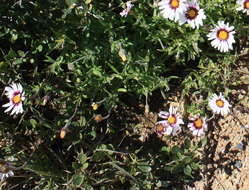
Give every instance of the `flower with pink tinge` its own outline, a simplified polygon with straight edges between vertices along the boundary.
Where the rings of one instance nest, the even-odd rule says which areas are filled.
[[[174,135],[178,134],[181,130],[180,124],[184,124],[179,113],[177,113],[177,108],[175,107],[170,106],[169,111],[169,112],[162,111],[158,114],[160,118],[166,119],[159,122],[162,123],[163,123],[164,126],[168,126],[167,127],[165,134],[170,135],[170,134]]]
[[[247,14],[248,16],[249,14],[249,0],[237,0],[237,4],[240,6],[236,9],[239,11],[243,11],[242,12]]]
[[[180,14],[185,10],[185,4],[186,0],[161,0],[158,4],[160,11],[163,17],[170,20],[174,21],[178,21],[179,19]]]
[[[191,117],[189,117],[189,120],[192,122],[188,123],[188,127],[192,132],[194,136],[200,136],[204,134],[205,132],[206,129],[207,131],[207,127],[206,118],[203,118],[198,115],[197,116]]]
[[[172,128],[168,126],[168,125],[167,121],[163,120],[164,121],[160,121],[155,124],[155,129],[154,127],[155,132],[159,135],[170,135],[172,132]]]
[[[194,0],[190,1],[189,0],[186,4],[186,10],[185,10],[180,14],[179,21],[180,24],[188,23],[192,28],[198,28],[203,25],[203,20],[206,19],[206,15],[204,14],[204,10],[200,8],[198,1]]]
[[[10,86],[6,87],[5,88],[5,94],[8,98],[9,99],[9,103],[3,105],[2,107],[7,107],[7,109],[3,112],[9,112],[11,111],[10,115],[16,114],[23,113],[23,102],[25,99],[24,93],[23,90],[23,86],[22,88],[21,84],[12,83]]]
[[[212,109],[213,113],[217,114],[221,114],[222,116],[227,115],[230,111],[229,107],[231,107],[231,106],[222,94],[221,92],[219,95],[219,96],[215,94],[212,95],[209,100],[208,104],[211,109]]]
[[[11,170],[10,166],[12,165],[7,162],[1,160],[0,163],[0,180],[2,181],[9,177],[13,176],[14,174],[15,173]]]
[[[134,6],[131,1],[127,1],[126,4],[126,8],[121,11],[123,12],[120,12],[120,15],[123,17],[127,17],[128,14],[133,6]]]
[[[228,51],[233,49],[233,48],[232,44],[235,43],[234,34],[235,34],[234,27],[229,25],[229,23],[225,24],[225,22],[223,21],[218,21],[218,24],[216,25],[215,26],[207,36],[209,41],[210,39],[211,41],[211,46],[212,46],[216,49],[217,49],[221,52],[228,52]]]

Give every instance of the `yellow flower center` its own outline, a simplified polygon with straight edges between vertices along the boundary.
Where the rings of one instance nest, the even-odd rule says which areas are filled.
[[[168,119],[169,124],[171,124],[171,125],[176,123],[176,119],[177,120],[175,116],[173,115],[174,116],[169,116]]]
[[[164,131],[164,126],[162,124],[158,124],[156,127],[156,131],[159,133]]]
[[[217,35],[220,40],[227,40],[229,36],[229,35],[228,31],[227,31],[223,29],[222,29],[218,31]]]
[[[0,164],[0,172],[3,173],[8,173],[10,169],[9,170],[9,166],[8,168],[6,164],[4,161],[1,161]]]
[[[12,100],[14,104],[17,104],[21,102],[21,98],[20,94],[18,94],[14,96]]]
[[[91,105],[93,110],[97,110],[99,106],[100,105],[96,103],[92,103],[92,105]]]
[[[203,123],[202,119],[199,118],[195,120],[194,123],[195,128],[199,129],[202,128],[203,124]]]
[[[174,9],[178,8],[180,3],[179,4],[179,0],[171,0],[170,4],[173,9]]]
[[[216,100],[216,105],[221,108],[224,107],[224,101],[220,99],[218,100]]]
[[[195,19],[196,18],[198,14],[198,10],[195,8],[189,8],[187,12],[186,13],[186,17],[189,19]]]
[[[245,1],[244,3],[244,7],[245,9],[249,9],[249,1]]]

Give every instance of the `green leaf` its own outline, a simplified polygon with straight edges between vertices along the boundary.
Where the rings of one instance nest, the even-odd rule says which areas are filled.
[[[43,48],[42,44],[41,46],[40,44],[37,48],[38,51],[41,52],[42,52]]]
[[[186,176],[191,176],[192,178],[191,172],[192,174],[192,169],[188,164],[184,169],[184,174],[188,175]]]
[[[83,170],[87,169],[89,165],[88,163],[84,163],[82,167]]]
[[[74,175],[73,178],[73,184],[78,187],[82,184],[84,180],[84,176],[82,175]]]
[[[16,51],[14,51],[11,49],[10,49],[6,57],[6,59],[11,59],[17,56],[18,55],[14,52]]]
[[[79,124],[81,127],[86,125],[86,118],[84,116],[80,116]]]
[[[18,38],[18,34],[12,34],[11,42],[12,41],[13,42],[17,40]]]
[[[198,163],[194,163],[194,162],[190,164],[191,168],[194,170],[196,170],[200,168],[200,165]]]
[[[88,134],[92,136],[92,140],[94,140],[95,139],[97,134],[96,133],[95,131],[92,131]]]
[[[116,91],[121,92],[127,92],[127,89],[123,88],[120,88]]]
[[[0,64],[0,69],[4,69],[7,65],[7,63],[3,61],[1,61]]]
[[[207,143],[207,137],[204,137],[198,144],[199,147],[204,147]]]
[[[138,168],[143,172],[147,173],[151,171],[151,167],[147,165],[138,165]]]
[[[85,0],[86,5],[87,4],[89,4],[93,1],[91,0]]]
[[[30,123],[34,129],[37,125],[37,121],[34,119],[30,119]]]
[[[172,149],[172,153],[175,154],[180,153],[181,155],[181,150],[178,146],[174,146]]]
[[[76,0],[65,0],[66,4],[70,7],[75,3],[78,1]]]
[[[72,71],[76,70],[75,69],[75,67],[73,63],[68,63],[67,65],[69,70]]]
[[[184,143],[185,147],[183,148],[188,149],[189,149],[191,145],[191,143],[190,139],[185,139]]]
[[[86,162],[87,158],[87,157],[84,153],[80,153],[78,156],[78,158],[81,164],[84,164]]]
[[[95,162],[99,162],[106,157],[105,153],[103,152],[102,152],[98,151],[100,152],[95,152],[93,155],[92,160]]]
[[[94,68],[92,71],[95,76],[102,77],[102,73],[100,69],[98,68]]]
[[[161,149],[161,151],[167,154],[170,152],[170,148],[165,146],[164,145]]]
[[[82,167],[82,164],[75,162],[73,162],[72,165],[72,167],[76,170]]]

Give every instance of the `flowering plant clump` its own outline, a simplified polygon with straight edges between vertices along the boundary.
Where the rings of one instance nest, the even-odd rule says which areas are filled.
[[[5,189],[78,189],[83,188],[90,189],[187,189],[186,186],[196,180],[201,168],[200,158],[197,149],[207,146],[204,142],[209,138],[210,129],[216,129],[214,124],[220,116],[225,117],[232,112],[231,107],[238,102],[237,97],[232,93],[242,79],[236,73],[241,52],[245,52],[249,31],[247,30],[249,1],[245,0],[230,1],[220,0],[207,1],[195,0],[164,0],[154,1],[146,0],[116,1],[72,0],[26,1],[5,1],[0,4],[0,39],[1,43],[0,60],[0,88],[2,92],[0,104],[0,147],[2,159],[27,163],[21,171],[13,173],[14,169],[0,164],[0,180],[6,180]],[[32,159],[27,162],[30,152],[34,152]],[[157,112],[166,108],[168,104],[178,106],[169,106],[168,110]],[[212,92],[223,92],[216,95]]]

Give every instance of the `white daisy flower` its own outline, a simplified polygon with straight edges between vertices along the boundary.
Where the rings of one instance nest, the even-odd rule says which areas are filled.
[[[198,28],[203,25],[203,19],[206,19],[206,15],[204,13],[203,9],[200,9],[199,4],[196,0],[192,0],[194,1],[187,2],[186,5],[186,10],[180,14],[179,21],[180,24],[184,24],[186,22],[193,28]]]
[[[240,6],[236,9],[239,11],[243,11],[242,12],[247,14],[248,16],[249,14],[249,0],[237,0],[237,4]]]
[[[180,125],[183,124],[184,124],[182,118],[181,120],[180,115],[181,114],[177,113],[177,108],[175,107],[170,106],[169,112],[162,111],[157,115],[162,118],[166,120],[160,121],[160,122],[164,124],[164,125],[168,127],[165,132],[165,134],[171,134],[176,135],[179,131],[180,133],[181,129]]]
[[[204,134],[206,129],[207,129],[206,118],[202,118],[198,115],[199,116],[190,117],[189,120],[193,122],[188,123],[188,128],[192,131],[193,135],[198,136],[200,136]]]
[[[10,115],[21,113],[23,112],[23,107],[22,103],[25,99],[24,93],[21,84],[12,83],[9,87],[5,87],[5,94],[9,99],[9,103],[3,105],[2,107],[9,107],[4,111],[5,113],[11,111]]]
[[[212,29],[210,33],[207,35],[208,39],[208,40],[212,40],[211,45],[215,48],[222,52],[228,52],[228,51],[233,49],[232,44],[235,43],[234,36],[235,33],[234,28],[233,26],[229,26],[229,23],[225,24],[224,21],[218,21],[218,25],[216,25],[214,29]]]
[[[126,8],[121,11],[123,12],[120,12],[120,15],[123,17],[127,17],[128,14],[133,6],[134,6],[131,1],[127,1],[126,4]]]
[[[161,121],[160,121],[155,124],[155,132],[159,135],[169,135],[171,134],[173,129],[171,129],[173,128],[168,126],[168,122],[165,120]]]
[[[4,180],[6,178],[10,177],[14,175],[14,172],[10,170],[6,173],[1,173],[0,171],[0,180]]]
[[[4,161],[0,161],[0,180],[4,180],[4,179],[14,175],[14,172],[9,168],[9,164],[8,163]]]
[[[218,97],[216,94],[214,94],[210,97],[209,102],[208,104],[211,109],[212,109],[213,113],[220,114],[224,116],[225,115],[229,113],[230,111],[229,107],[231,107],[231,106],[221,93],[220,94]]]
[[[163,17],[167,19],[173,20],[174,21],[178,21],[179,19],[179,15],[185,10],[185,6],[184,2],[187,0],[161,0],[158,4],[160,10]]]

